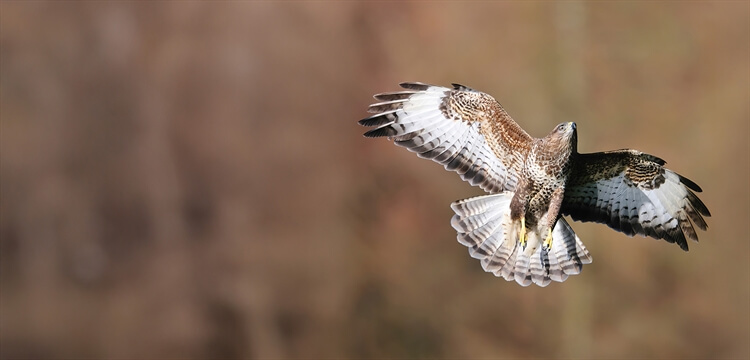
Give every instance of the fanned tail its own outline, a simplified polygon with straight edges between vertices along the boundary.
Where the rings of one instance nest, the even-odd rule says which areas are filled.
[[[525,248],[518,241],[520,225],[510,219],[510,202],[513,196],[510,191],[497,194],[481,196],[457,201],[450,205],[456,214],[452,217],[451,224],[458,233],[457,240],[468,248],[471,256],[480,260],[483,269],[509,281],[514,280],[522,286],[527,286],[533,283],[543,287],[553,281],[562,282],[570,275],[579,274],[583,265],[592,262],[590,254],[569,225],[561,216],[553,229],[553,241],[551,251],[544,250],[541,245],[544,239],[537,232],[530,228]]]

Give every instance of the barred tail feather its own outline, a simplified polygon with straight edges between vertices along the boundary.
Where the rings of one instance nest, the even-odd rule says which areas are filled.
[[[472,257],[480,260],[483,269],[509,281],[515,281],[524,287],[533,283],[544,288],[552,281],[563,282],[568,276],[580,273],[582,266],[591,262],[591,255],[563,217],[558,220],[553,230],[553,245],[550,251],[544,250],[542,244],[544,239],[535,231],[529,231],[526,246],[520,246],[518,239],[518,226],[510,218],[510,202],[514,193],[504,192],[497,194],[481,196],[454,202],[451,206],[455,213],[451,221],[452,226],[457,230],[459,243],[467,246]]]
[[[558,267],[561,271],[562,281],[569,275],[575,275],[580,273],[583,265],[588,264],[592,262],[592,258],[589,252],[564,218],[560,217],[557,222],[553,230],[553,242],[551,251],[555,255],[549,257],[555,257],[558,263]]]
[[[501,268],[514,251],[515,243],[511,241],[509,207],[512,193],[500,193],[500,194],[481,196],[454,202],[450,205],[456,213],[451,220],[451,224],[458,233],[457,241],[468,248],[471,256],[481,260],[484,271],[493,272]]]

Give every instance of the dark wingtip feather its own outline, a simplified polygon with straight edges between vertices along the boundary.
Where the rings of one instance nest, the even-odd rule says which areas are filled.
[[[695,210],[697,210],[700,214],[704,216],[709,217],[711,216],[710,212],[707,207],[693,192],[689,191],[688,192],[688,200]]]
[[[404,104],[409,99],[399,99],[396,100],[381,102],[373,104],[368,107],[367,112],[372,113],[378,114],[387,113],[392,113],[396,110],[403,108]]]
[[[418,82],[403,82],[399,84],[402,88],[421,91],[427,90],[428,88],[432,86],[432,85],[427,84]]]
[[[395,92],[383,93],[377,94],[373,96],[376,100],[383,101],[390,101],[404,99],[408,98],[414,94],[416,94],[416,92],[412,91],[404,91],[400,92]]]
[[[687,178],[679,174],[677,174],[681,182],[694,191],[698,192],[702,192],[702,191],[701,187],[694,182]]]
[[[665,240],[678,244],[681,249],[685,251],[689,251],[688,243],[684,233],[682,229],[678,226],[670,231],[668,231]]]
[[[377,128],[364,133],[364,136],[370,138],[376,137],[395,136],[398,132],[390,126],[385,126],[383,127]]]
[[[380,114],[359,120],[358,123],[363,126],[373,127],[374,126],[380,126],[392,123],[396,120],[392,117],[386,115],[388,114]]]

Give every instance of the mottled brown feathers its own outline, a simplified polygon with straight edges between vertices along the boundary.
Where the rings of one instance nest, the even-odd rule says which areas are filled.
[[[656,157],[633,150],[618,150],[614,151],[586,154],[580,154],[573,160],[578,167],[573,171],[574,175],[569,184],[574,185],[581,182],[593,181],[609,178],[624,172],[625,179],[637,186],[649,189],[657,188],[664,183],[664,161]]]
[[[514,151],[529,151],[533,138],[529,135],[518,125],[495,99],[488,95],[454,83],[455,89],[446,96],[439,107],[444,117],[458,121],[477,122],[482,124],[481,130],[484,135],[496,140],[494,145],[507,148],[515,147]],[[499,155],[507,153],[505,149],[495,152]]]

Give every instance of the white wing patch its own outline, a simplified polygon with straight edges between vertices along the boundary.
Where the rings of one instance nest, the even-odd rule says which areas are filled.
[[[401,85],[413,90],[394,93],[377,94],[375,98],[384,101],[371,105],[368,111],[377,114],[359,121],[361,125],[377,127],[364,134],[369,137],[386,136],[398,145],[416,153],[419,157],[431,159],[443,165],[446,170],[458,172],[462,179],[491,193],[515,189],[518,175],[503,162],[493,151],[482,131],[482,122],[447,117],[441,107],[454,90],[436,86],[412,83]]]
[[[566,189],[564,213],[570,214],[574,220],[604,222],[612,228],[631,236],[637,234],[675,242],[687,251],[686,237],[697,240],[697,236],[689,220],[702,229],[706,228],[705,223],[696,212],[690,199],[697,198],[681,181],[680,176],[666,168],[664,174],[665,182],[657,187],[633,184],[623,172],[613,177]]]

